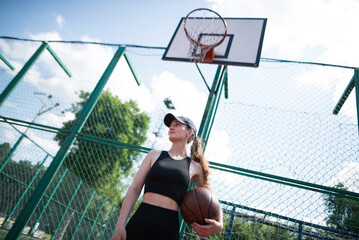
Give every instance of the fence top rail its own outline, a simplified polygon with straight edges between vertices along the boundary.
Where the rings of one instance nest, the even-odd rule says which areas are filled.
[[[149,46],[138,45],[128,44],[121,44],[107,43],[88,41],[75,41],[53,40],[48,40],[46,41],[42,40],[38,40],[21,38],[5,36],[0,36],[0,39],[6,39],[24,41],[36,42],[61,43],[66,43],[87,44],[94,44],[106,46],[121,46],[133,48],[143,48],[154,49],[165,50],[166,48],[167,47]],[[271,62],[286,63],[306,64],[310,65],[314,65],[330,67],[334,67],[352,69],[359,69],[359,67],[348,66],[342,65],[329,64],[314,62],[297,61],[293,60],[286,60],[270,58],[261,58],[261,61]]]
[[[117,47],[122,46],[126,47],[141,48],[157,49],[164,50],[166,49],[166,47],[148,46],[139,45],[127,44],[123,44],[107,43],[88,41],[75,41],[55,40],[38,40],[21,38],[5,36],[0,36],[1,39],[6,39],[24,41],[35,42],[39,42],[58,43],[65,43],[84,44],[93,44],[107,46],[113,46]]]

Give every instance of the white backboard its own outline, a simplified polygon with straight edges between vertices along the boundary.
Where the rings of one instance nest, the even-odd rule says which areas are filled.
[[[213,62],[210,64],[246,66],[258,67],[260,59],[267,18],[224,18],[227,24],[227,35],[222,44],[214,48],[215,52],[215,56]],[[164,60],[191,62],[193,61],[189,58],[190,54],[198,54],[194,51],[190,51],[190,43],[184,31],[184,23],[185,18],[182,18],[162,58]]]

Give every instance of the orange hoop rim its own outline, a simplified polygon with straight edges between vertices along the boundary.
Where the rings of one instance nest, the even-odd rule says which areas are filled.
[[[184,21],[184,29],[186,36],[192,44],[193,44],[201,48],[213,48],[221,44],[224,40],[227,34],[227,24],[225,20],[216,12],[210,9],[206,8],[197,8],[188,13]],[[205,44],[203,44],[195,40],[191,37],[190,36],[186,28],[187,19],[189,19],[189,17],[192,13],[196,11],[200,11],[201,10],[209,11],[211,12],[218,16],[218,20],[219,18],[222,22],[225,28],[225,31],[222,39],[218,42],[214,44],[209,45]]]

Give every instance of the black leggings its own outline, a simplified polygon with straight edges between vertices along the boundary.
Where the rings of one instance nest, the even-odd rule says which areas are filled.
[[[176,211],[160,207],[145,203],[142,202],[139,207],[135,213],[131,218],[126,226],[127,240],[161,239],[166,240],[179,240],[179,219],[178,212]]]

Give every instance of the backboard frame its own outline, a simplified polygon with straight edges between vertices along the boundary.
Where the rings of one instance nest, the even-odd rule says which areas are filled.
[[[265,31],[267,20],[267,18],[223,18],[226,22],[228,31],[225,40],[222,44],[215,48],[215,56],[213,62],[209,63],[209,64],[242,66],[255,67],[259,66]],[[162,60],[186,62],[194,62],[188,56],[190,41],[185,37],[183,23],[186,18],[182,17],[163,55]],[[240,59],[240,54],[235,52],[240,52],[241,47],[244,51],[249,53]],[[241,34],[253,39],[253,41],[249,39],[245,40],[240,40],[239,36]],[[192,54],[196,54],[196,47]],[[231,49],[233,54],[230,56]],[[239,47],[239,44],[244,45]],[[249,26],[253,24],[253,27]]]

